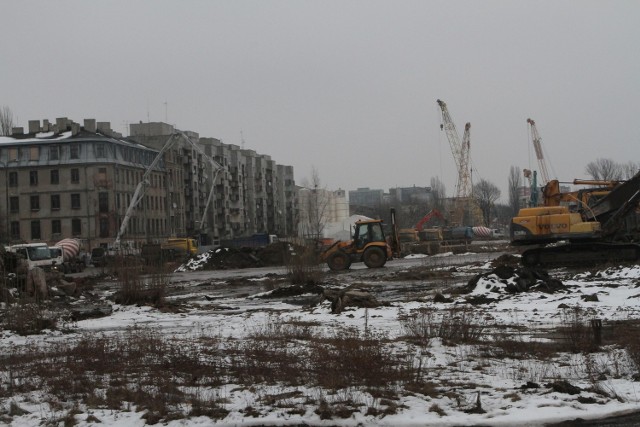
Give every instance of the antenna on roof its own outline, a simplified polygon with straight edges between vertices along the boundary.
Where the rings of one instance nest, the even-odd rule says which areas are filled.
[[[240,131],[241,137],[241,147],[244,151],[245,147],[245,141],[243,136],[243,132],[242,130]]]
[[[168,123],[168,102],[165,100],[164,104],[165,108],[165,123],[169,124]]]

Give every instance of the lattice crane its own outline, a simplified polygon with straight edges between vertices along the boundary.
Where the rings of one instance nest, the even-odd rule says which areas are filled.
[[[466,123],[462,140],[461,141],[455,125],[451,117],[445,102],[438,99],[437,102],[441,109],[442,113],[442,120],[441,129],[444,130],[447,136],[457,169],[458,175],[456,185],[456,201],[454,211],[450,222],[456,225],[462,225],[464,213],[464,206],[470,199],[472,195],[472,188],[470,168],[470,123]]]
[[[440,100],[436,100],[442,111],[442,122],[441,127],[445,132],[447,136],[457,168],[458,176],[456,184],[456,197],[460,198],[471,197],[470,163],[470,123],[466,123],[462,141],[460,138],[455,125],[451,117],[445,102]]]

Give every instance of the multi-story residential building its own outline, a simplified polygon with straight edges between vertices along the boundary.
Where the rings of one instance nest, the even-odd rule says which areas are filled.
[[[279,165],[267,155],[261,155],[252,150],[243,149],[236,145],[226,144],[215,138],[199,138],[197,134],[190,132],[190,138],[198,143],[204,153],[222,167],[218,174],[200,154],[183,141],[182,159],[186,168],[185,173],[189,178],[185,196],[186,204],[186,218],[187,224],[187,233],[196,234],[200,225],[202,240],[228,239],[262,232],[284,236],[294,235],[297,227],[297,196],[292,166]],[[161,135],[165,141],[175,130],[172,126],[163,123],[131,124],[131,137],[142,144],[148,144]],[[200,218],[204,213],[212,176],[215,176],[214,198],[202,225]]]
[[[35,241],[53,242],[68,237],[81,238],[87,249],[112,243],[136,188],[159,151],[122,139],[121,135],[111,130],[109,123],[85,119],[83,127],[65,118],[58,118],[55,124],[35,120],[29,122],[29,132],[24,133],[22,128],[15,128],[12,137],[0,137],[0,161],[4,169],[4,185],[6,204],[5,210],[6,240],[10,242]],[[145,195],[128,227],[127,242],[134,244],[145,239],[146,234],[160,235],[169,234],[171,226],[167,220],[165,165],[161,163],[150,173]]]
[[[174,236],[199,236],[205,245],[216,239],[249,235],[256,232],[292,235],[297,223],[297,197],[292,167],[278,165],[268,157],[233,145],[227,145],[214,138],[200,138],[196,132],[176,133],[187,137],[195,146],[183,137],[177,137],[173,126],[163,123],[139,123],[130,126],[131,137],[126,138],[110,129],[110,123],[85,120],[83,126],[61,117],[56,123],[29,121],[29,133],[17,127],[11,137],[0,137],[0,163],[5,173],[0,175],[0,189],[4,189],[5,208],[0,210],[4,240],[8,242],[40,241],[53,242],[70,236],[83,240],[86,251],[98,246],[109,246],[114,242],[137,188],[148,170],[147,184],[143,185],[144,196],[133,212],[121,240],[125,247],[138,247],[144,242]],[[152,170],[148,169],[171,137],[176,139]]]

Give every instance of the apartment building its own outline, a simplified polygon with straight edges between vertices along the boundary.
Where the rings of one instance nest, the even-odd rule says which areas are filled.
[[[297,225],[297,197],[292,166],[277,165],[270,157],[224,143],[214,138],[200,138],[196,132],[180,132],[164,122],[130,124],[130,136],[126,138],[112,130],[109,123],[86,119],[83,126],[66,118],[59,118],[55,124],[48,121],[29,121],[29,129],[15,128],[11,137],[0,137],[0,164],[5,170],[0,176],[0,188],[4,194],[5,206],[0,212],[3,241],[8,242],[42,241],[52,243],[69,236],[81,239],[85,250],[113,244],[136,191],[145,174],[149,170],[142,200],[133,211],[121,241],[124,247],[138,248],[143,242],[160,240],[173,236],[198,236],[203,244],[209,244],[218,239],[244,236],[259,232],[291,236]],[[163,155],[150,171],[149,168],[163,148]],[[168,150],[166,145],[170,138],[175,138]]]
[[[282,236],[293,236],[297,230],[298,210],[293,167],[278,164],[268,156],[231,144],[226,144],[215,138],[203,138],[192,132],[189,137],[197,142],[205,156],[185,142],[181,141],[183,166],[189,181],[185,195],[187,230],[192,236],[200,229],[201,239],[211,241],[251,235],[257,233],[276,234]],[[142,123],[130,125],[131,138],[147,146],[159,138],[166,140],[175,130],[172,126],[164,123]],[[211,183],[215,175],[213,198],[206,213],[205,209]],[[217,173],[207,158],[213,159],[221,168]]]
[[[11,137],[0,137],[0,163],[4,169],[4,174],[0,174],[0,189],[4,189],[5,205],[3,214],[4,224],[4,240],[8,242],[23,242],[42,241],[52,243],[67,237],[80,238],[86,250],[113,242],[128,206],[142,177],[157,155],[158,151],[126,140],[111,128],[109,123],[86,119],[83,126],[65,118],[58,118],[55,123],[36,120],[29,121],[28,132],[15,127]],[[145,195],[129,225],[125,242],[133,247],[148,235],[168,235],[171,226],[167,219],[167,209],[165,167],[161,161],[150,173]]]

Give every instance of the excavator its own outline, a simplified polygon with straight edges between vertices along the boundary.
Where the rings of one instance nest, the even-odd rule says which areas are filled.
[[[368,268],[380,268],[384,266],[387,260],[392,258],[393,254],[392,248],[386,240],[382,224],[384,221],[378,219],[362,220],[356,221],[353,241],[338,241],[321,253],[320,258],[322,262],[326,262],[330,269],[336,271],[349,269],[353,262],[364,262]]]
[[[584,183],[602,186],[597,188],[561,194],[557,182],[551,181],[544,187],[545,199],[544,206],[520,209],[518,215],[512,219],[510,233],[512,245],[538,245],[522,252],[522,263],[526,266],[558,266],[575,264],[590,265],[605,262],[636,261],[640,259],[640,214],[638,206],[640,202],[640,172],[627,181],[574,181],[574,183]],[[575,202],[572,207],[560,204],[562,202]]]

